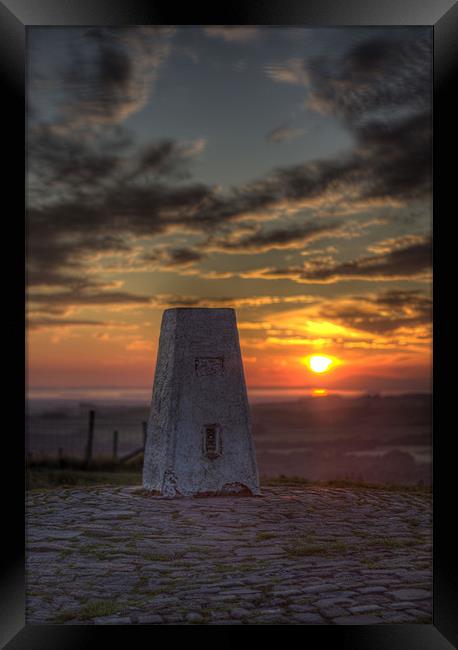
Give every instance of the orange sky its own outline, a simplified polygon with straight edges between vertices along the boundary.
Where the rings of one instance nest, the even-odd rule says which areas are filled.
[[[319,30],[278,28],[147,28],[108,29],[104,28],[31,28],[29,42],[28,193],[28,379],[30,387],[152,386],[162,311],[173,306],[235,307],[248,386],[307,387],[378,391],[431,389],[431,257],[430,76],[431,44],[429,28],[396,28]],[[341,362],[322,377],[312,373],[303,360],[312,353],[333,355]]]
[[[269,314],[268,309],[260,319],[255,307],[237,308],[239,328],[247,382],[251,386],[307,386],[346,389],[396,390],[405,389],[425,390],[429,389],[431,361],[429,324],[397,328],[394,332],[376,334],[343,324],[341,319],[323,320],[318,315],[327,307],[320,302],[318,309],[316,305]],[[106,318],[112,320],[108,326],[85,325],[40,328],[29,334],[29,383],[34,386],[149,386],[152,382],[162,310],[133,309],[126,313],[106,312]],[[341,362],[323,375],[314,374],[303,361],[306,356],[313,353],[333,355]],[[365,311],[369,320],[375,312],[371,302]],[[345,299],[333,303],[340,308],[348,306]]]

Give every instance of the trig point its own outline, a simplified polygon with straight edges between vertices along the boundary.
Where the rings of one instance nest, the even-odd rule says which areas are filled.
[[[235,494],[260,495],[258,474],[250,424],[248,402],[234,309],[224,308],[173,308],[165,311],[162,320],[150,416],[148,426],[143,473],[143,487],[159,495],[172,496]]]

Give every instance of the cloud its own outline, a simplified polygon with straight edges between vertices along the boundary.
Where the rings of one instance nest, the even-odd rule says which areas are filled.
[[[242,253],[261,252],[277,249],[297,248],[308,242],[321,238],[329,236],[341,227],[340,222],[320,223],[315,221],[299,224],[293,227],[281,227],[268,230],[258,229],[248,235],[225,239],[211,243],[209,247],[226,252]]]
[[[167,28],[143,27],[131,27],[120,29],[105,27],[94,27],[80,33],[73,45],[71,58],[62,71],[61,80],[61,89],[64,95],[60,108],[60,120],[65,128],[88,125],[118,123],[144,106],[150,94],[159,71],[170,51],[170,37],[173,31]]]
[[[193,263],[202,260],[203,254],[197,251],[187,248],[172,248],[167,251],[168,258],[169,259],[165,262],[173,266]]]
[[[143,178],[153,175],[156,178],[166,178],[169,180],[183,180],[191,176],[188,169],[190,160],[198,156],[204,151],[206,142],[205,139],[198,139],[194,141],[178,142],[170,139],[153,142],[139,152],[139,157],[138,166],[132,170],[132,177],[139,176]]]
[[[65,146],[47,149],[52,155],[43,154],[30,162],[32,173],[32,186],[29,197],[28,222],[29,284],[53,286],[78,286],[85,282],[85,269],[89,257],[98,252],[106,255],[120,253],[127,255],[136,238],[149,238],[177,230],[199,234],[204,237],[203,243],[195,245],[192,260],[188,257],[185,261],[199,261],[199,247],[204,245],[210,234],[217,248],[228,251],[299,247],[301,242],[327,235],[332,229],[339,236],[338,225],[311,224],[261,230],[242,237],[234,236],[232,222],[248,218],[271,220],[286,211],[292,214],[306,207],[314,208],[335,205],[342,209],[348,202],[366,207],[373,201],[388,201],[396,197],[413,196],[422,189],[406,161],[404,178],[394,163],[395,174],[387,161],[375,160],[363,154],[302,164],[278,169],[261,179],[224,193],[215,188],[190,181],[187,174],[188,150],[175,143],[160,141],[128,156],[122,150],[96,155],[91,146],[80,143],[74,167],[71,166],[69,152]],[[166,265],[172,266],[183,260],[183,256],[173,254],[162,258]],[[91,176],[86,172],[89,167],[100,171]],[[45,187],[54,189],[50,196]],[[211,233],[226,232],[218,237]],[[402,148],[394,156],[403,155]],[[36,151],[32,142],[32,157]],[[50,142],[56,134],[49,135]]]
[[[387,131],[415,115],[431,113],[432,57],[431,30],[421,30],[402,35],[398,38],[371,38],[357,44],[338,57],[324,56],[311,59],[306,66],[309,77],[310,92],[307,102],[311,109],[338,116],[348,126],[363,137],[374,127],[380,132],[383,126]]]
[[[31,317],[28,321],[27,326],[29,330],[38,330],[54,328],[84,327],[97,327],[110,325],[109,323],[102,321],[78,319],[62,319],[45,317],[41,318]]]
[[[138,339],[131,342],[126,346],[126,350],[135,351],[150,351],[152,348],[152,342],[145,339]]]
[[[206,35],[212,38],[219,38],[227,42],[245,42],[257,39],[260,35],[260,31],[257,27],[239,26],[228,25],[226,26],[210,26],[203,29]]]
[[[265,68],[265,74],[273,80],[277,82],[306,86],[310,83],[310,79],[306,64],[303,59],[293,58],[282,64],[268,64]]]
[[[114,306],[114,307],[125,306],[134,306],[149,305],[152,301],[152,297],[137,294],[123,291],[112,291],[105,289],[104,284],[95,285],[97,288],[56,291],[40,292],[29,292],[27,299],[28,299],[29,312],[52,313],[65,315],[69,307]],[[34,317],[31,322],[32,325],[39,323],[43,326],[45,322],[52,324],[49,318],[42,318]],[[99,324],[92,321],[73,321],[74,325],[80,324],[93,325]],[[56,319],[53,324],[57,325],[59,321]],[[61,321],[62,323],[71,321],[71,320]]]
[[[412,244],[420,244],[424,242],[428,235],[422,234],[408,234],[386,239],[375,243],[368,246],[368,251],[377,254],[385,254],[397,249],[404,248]]]
[[[302,266],[294,266],[283,268],[264,268],[243,273],[243,277],[251,277],[273,279],[288,278],[300,283],[324,284],[356,279],[359,280],[388,281],[414,279],[421,280],[427,279],[431,267],[432,255],[431,241],[429,237],[425,237],[422,242],[415,243],[399,248],[395,248],[387,253],[365,256],[346,262],[336,262],[331,258],[306,260]]]
[[[348,222],[319,220],[315,220],[297,224],[293,226],[285,226],[269,229],[257,228],[245,235],[232,234],[224,239],[209,239],[205,248],[210,251],[215,250],[230,253],[241,253],[264,252],[276,249],[298,249],[311,242],[332,237],[350,239],[363,235],[370,226],[382,224],[384,220],[374,219],[360,223],[353,221]]]
[[[127,333],[126,330],[136,330],[138,326],[130,323],[77,318],[70,318],[62,311],[60,318],[38,315],[38,311],[30,315],[27,320],[27,326],[28,330],[40,331],[45,330],[60,330],[69,334],[81,328],[86,329],[94,328],[96,331],[94,336],[99,339],[105,340],[117,338],[117,337],[107,333],[106,329],[117,330],[124,330],[120,338],[125,339],[136,335]],[[45,305],[43,311],[48,311]]]
[[[246,297],[232,296],[201,296],[170,294],[158,294],[153,300],[155,306],[162,307],[182,306],[193,307],[219,307],[224,306],[238,308],[255,308],[285,304],[305,304],[316,303],[318,299],[316,296],[303,295],[295,296],[278,296],[266,295]]]
[[[352,186],[362,198],[398,197],[408,201],[431,192],[431,116],[432,48],[430,30],[408,31],[398,38],[371,38],[357,44],[339,55],[315,57],[308,60],[293,59],[282,65],[272,66],[266,70],[268,76],[276,81],[306,86],[308,90],[307,107],[311,110],[334,116],[342,122],[354,136],[356,145],[345,161],[341,160],[334,170],[336,181]]]
[[[411,329],[420,326],[426,327],[427,334],[429,340],[432,321],[432,300],[430,295],[418,290],[389,290],[373,296],[356,296],[328,305],[325,312],[329,317],[350,327],[382,335],[404,329]]]
[[[121,253],[127,256],[133,249],[135,238],[148,237],[165,232],[191,219],[202,203],[212,195],[212,189],[197,183],[183,183],[188,177],[188,166],[204,147],[203,141],[179,142],[163,139],[127,154],[126,149],[131,143],[120,129],[89,139],[63,133],[48,125],[36,125],[30,129],[28,165],[28,282],[32,285],[63,286],[80,286],[89,282],[86,271],[87,263],[96,254],[113,255]]]
[[[115,141],[116,133],[107,147],[96,147],[100,142],[89,141],[79,136],[75,137],[63,136],[55,126],[44,123],[30,125],[28,135],[28,166],[29,180],[38,184],[38,188],[43,192],[43,183],[54,190],[62,186],[72,186],[78,191],[83,187],[89,188],[98,184],[115,173],[120,163],[119,151],[130,144],[130,140],[126,139]],[[107,137],[107,146],[109,141]]]
[[[430,269],[432,252],[430,238],[425,238],[422,242],[412,244],[392,250],[388,253],[361,257],[353,261],[340,263],[335,265],[320,267],[320,263],[316,264],[312,263],[312,267],[304,270],[301,279],[308,281],[335,281],[354,278],[361,279],[402,279],[423,276]]]
[[[266,136],[266,140],[272,143],[276,143],[294,140],[299,138],[305,133],[304,129],[296,128],[285,126],[281,126],[270,131]]]
[[[140,265],[142,268],[146,264],[152,263],[151,268],[158,268],[173,269],[181,267],[189,267],[200,261],[205,257],[204,253],[195,250],[191,248],[183,247],[173,247],[169,248],[158,248],[151,252],[142,254],[140,258]]]
[[[283,300],[276,304],[266,305],[267,311],[263,316],[255,311],[256,319],[243,317],[240,326],[243,336],[243,344],[246,349],[266,349],[297,348],[298,353],[304,353],[304,347],[314,349],[341,350],[389,350],[407,352],[428,351],[431,343],[431,296],[424,291],[395,289],[359,295],[325,297],[321,296],[309,296],[302,306],[297,296],[289,296],[287,301]]]
[[[256,226],[247,231],[239,230],[240,221],[269,222],[287,215],[289,219],[307,207],[318,214],[355,212],[382,205],[408,206],[431,195],[430,74],[430,43],[428,38],[382,41],[374,38],[340,55],[291,63],[268,74],[279,81],[286,81],[308,85],[310,107],[337,116],[354,135],[355,147],[330,159],[320,159],[278,168],[256,180],[226,190],[193,180],[192,163],[205,147],[205,140],[183,141],[164,139],[137,146],[121,122],[145,102],[170,48],[170,30],[132,28],[120,29],[98,28],[85,30],[62,72],[62,92],[56,104],[53,122],[40,120],[35,113],[30,121],[28,139],[28,285],[49,290],[48,309],[55,308],[59,299],[66,304],[86,300],[113,300],[117,292],[121,305],[137,300],[138,296],[112,290],[95,282],[90,268],[96,257],[123,256],[126,264],[153,264],[154,268],[179,269],[191,274],[210,249],[228,252],[254,252],[298,248],[306,242],[330,236],[358,236],[347,224],[320,220],[284,225]],[[328,258],[307,261],[305,265],[245,272],[206,270],[201,277],[289,277],[299,282],[333,282],[346,278],[416,278],[424,272],[425,244],[411,239],[395,244],[388,240],[369,251],[374,254],[344,263]],[[200,236],[192,245],[153,245],[143,258],[137,256],[138,241],[176,232]],[[207,28],[212,36],[229,39],[246,38],[250,28],[221,26]],[[286,126],[270,132],[271,141],[280,141],[288,135]]]

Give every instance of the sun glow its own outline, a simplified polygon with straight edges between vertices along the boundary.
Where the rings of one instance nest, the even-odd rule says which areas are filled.
[[[327,372],[338,364],[338,360],[332,357],[325,355],[311,355],[305,358],[304,362],[311,371],[318,374],[322,374]]]

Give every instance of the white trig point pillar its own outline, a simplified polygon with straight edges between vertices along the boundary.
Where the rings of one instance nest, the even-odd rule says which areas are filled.
[[[236,321],[235,310],[228,308],[173,308],[165,310],[162,320],[150,416],[148,424],[143,473],[143,487],[157,494],[168,496],[235,494],[258,495],[260,491],[258,473],[251,431],[248,402]]]

